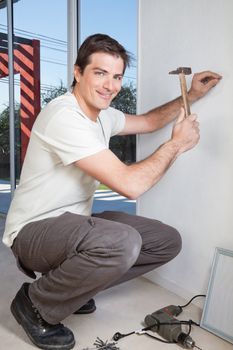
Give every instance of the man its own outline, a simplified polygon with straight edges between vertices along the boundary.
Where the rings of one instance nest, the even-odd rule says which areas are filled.
[[[74,70],[73,91],[51,101],[40,113],[33,127],[30,142],[21,175],[20,183],[17,189],[8,214],[3,242],[11,248],[21,269],[32,277],[36,277],[34,271],[43,274],[32,283],[24,283],[11,304],[11,310],[15,318],[22,326],[34,344],[43,349],[71,349],[75,342],[73,333],[59,322],[72,313],[94,312],[95,306],[92,297],[102,290],[140,275],[166,263],[177,255],[181,248],[181,237],[175,229],[156,220],[115,212],[106,212],[90,216],[94,192],[100,182],[128,198],[135,199],[155,185],[178,156],[195,146],[199,139],[199,128],[196,115],[192,115],[185,119],[181,97],[164,105],[139,116],[128,115],[109,107],[112,100],[120,91],[124,72],[130,61],[130,56],[118,42],[106,35],[97,34],[87,38],[80,48]],[[110,136],[154,132],[176,119],[170,139],[146,159],[131,165],[125,165],[108,148]],[[190,104],[205,95],[221,78],[217,73],[204,72],[194,75],[189,95]]]

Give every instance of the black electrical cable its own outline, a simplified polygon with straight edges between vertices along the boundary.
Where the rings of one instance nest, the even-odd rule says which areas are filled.
[[[173,344],[176,342],[173,342],[167,341],[152,335],[146,332],[144,334],[154,339],[163,343]]]
[[[190,334],[191,330],[191,325],[195,325],[198,326],[200,325],[191,320],[187,321],[185,320],[181,320],[181,321],[163,322],[157,322],[154,324],[141,329],[140,331],[133,331],[129,333],[125,334],[121,334],[120,332],[115,333],[112,339],[116,341],[117,341],[122,338],[126,337],[133,334],[137,334],[137,333],[141,332],[155,338],[157,338],[157,337],[150,335],[144,331],[151,330],[153,327],[158,326],[169,325],[173,325],[177,324],[178,325],[182,324],[185,325],[189,325],[189,331],[188,335]],[[166,341],[160,340],[163,342],[168,342]],[[160,339],[159,337],[158,339]],[[168,343],[170,343],[169,341]]]
[[[189,302],[184,305],[180,306],[180,305],[177,306],[181,308],[181,309],[189,305],[195,298],[200,297],[206,297],[206,295],[198,295],[194,296],[193,298],[191,298]]]
[[[191,328],[192,330],[191,325],[190,323],[189,325],[189,329],[187,333],[187,336],[189,336],[191,332]]]

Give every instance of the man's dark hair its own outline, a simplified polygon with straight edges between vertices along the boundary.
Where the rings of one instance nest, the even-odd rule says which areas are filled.
[[[85,38],[87,39],[83,42],[78,51],[78,55],[76,60],[75,65],[79,66],[82,74],[85,68],[90,62],[90,56],[94,53],[101,52],[110,54],[114,56],[121,57],[124,63],[124,69],[123,74],[125,71],[126,67],[130,65],[131,58],[132,58],[130,53],[117,41],[109,36],[104,34],[95,34]],[[76,83],[75,77],[71,86],[74,87]]]

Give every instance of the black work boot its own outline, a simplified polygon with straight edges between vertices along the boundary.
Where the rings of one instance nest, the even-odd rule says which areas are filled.
[[[53,325],[46,322],[42,317],[37,309],[32,303],[29,297],[28,293],[29,283],[24,283],[16,295],[11,305],[11,311],[17,321],[24,329],[31,341],[37,346],[42,349],[49,350],[68,350],[73,348],[75,344],[74,336],[72,332],[67,328],[60,324]]]
[[[90,299],[86,304],[81,307],[81,308],[74,312],[74,314],[86,314],[93,313],[96,309],[96,307],[94,299]]]

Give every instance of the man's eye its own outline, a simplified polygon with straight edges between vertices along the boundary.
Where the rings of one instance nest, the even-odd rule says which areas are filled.
[[[116,80],[121,81],[123,77],[121,76],[116,75],[114,78]]]
[[[98,71],[96,71],[95,74],[99,76],[104,76],[104,72]]]

